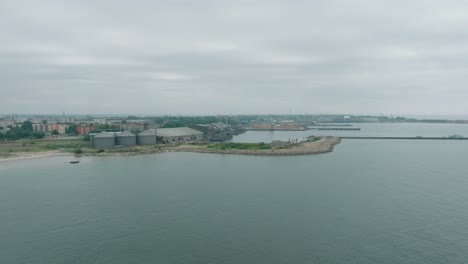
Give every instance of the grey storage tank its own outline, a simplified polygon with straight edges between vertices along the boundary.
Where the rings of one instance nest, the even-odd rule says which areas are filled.
[[[93,146],[96,147],[114,147],[115,145],[115,133],[113,132],[101,132],[93,137]]]
[[[116,137],[116,145],[129,146],[135,146],[136,144],[136,135],[128,131],[123,131],[125,132],[118,133]]]
[[[155,145],[156,143],[156,130],[154,129],[147,129],[138,134],[138,139],[137,137],[138,145]]]

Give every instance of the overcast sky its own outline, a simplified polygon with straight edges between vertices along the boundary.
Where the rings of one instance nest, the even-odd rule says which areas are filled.
[[[47,1],[0,0],[0,114],[16,113],[153,114],[219,114],[275,113],[343,113],[424,114],[468,114],[468,1],[401,0],[383,1],[376,0],[266,1],[205,1],[199,0],[175,1],[119,1],[115,0]]]

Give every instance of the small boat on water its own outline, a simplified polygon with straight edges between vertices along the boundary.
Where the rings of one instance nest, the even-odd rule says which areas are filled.
[[[79,163],[79,161],[70,161],[71,164],[75,164]]]

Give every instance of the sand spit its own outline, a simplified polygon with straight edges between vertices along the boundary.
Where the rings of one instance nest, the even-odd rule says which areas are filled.
[[[279,156],[308,155],[332,152],[335,145],[340,143],[342,139],[335,137],[326,137],[314,142],[303,142],[288,148],[276,148],[264,150],[223,149],[219,149],[209,148],[205,145],[181,145],[158,148],[143,149],[139,151],[125,152],[105,152],[97,154],[91,153],[85,153],[77,156],[125,156],[145,155],[172,152],[188,152],[201,153],[224,154],[249,155],[266,156]],[[39,152],[20,152],[7,157],[0,158],[0,162],[3,161],[20,160],[41,158],[61,156],[76,156],[70,153],[62,152],[58,149],[53,151]]]
[[[0,157],[0,162],[5,161],[22,160],[43,158],[61,156],[72,156],[72,154],[54,150],[55,151],[37,152],[21,152],[15,153],[10,156],[6,157]]]
[[[248,155],[271,156],[280,156],[303,155],[309,155],[314,154],[327,153],[333,151],[335,145],[341,142],[340,138],[332,137],[324,138],[314,142],[303,142],[295,146],[289,148],[285,148],[262,150],[253,150],[231,149],[221,150],[223,149],[214,149],[208,148],[201,146],[181,145],[165,152],[189,152],[204,153],[227,154]]]

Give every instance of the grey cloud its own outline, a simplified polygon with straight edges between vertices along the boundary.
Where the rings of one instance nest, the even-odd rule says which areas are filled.
[[[171,114],[244,113],[288,113],[291,106],[294,112],[311,113],[466,114],[468,110],[462,98],[467,96],[468,62],[468,16],[468,4],[463,1],[436,1],[432,0],[396,1],[363,0],[351,1],[226,1],[82,1],[74,2],[50,1],[3,1],[0,5],[0,77],[1,83],[0,113],[33,113],[37,112]]]

